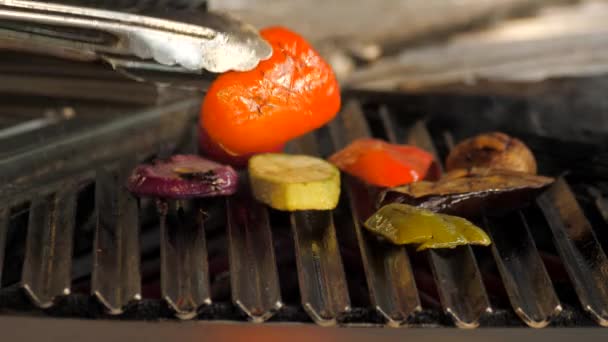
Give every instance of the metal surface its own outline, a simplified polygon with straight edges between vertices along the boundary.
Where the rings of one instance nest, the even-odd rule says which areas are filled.
[[[483,281],[474,255],[470,246],[466,245],[454,249],[436,250],[429,250],[427,253],[436,282],[440,298],[445,311],[451,316],[455,324],[461,328],[474,328],[478,326],[482,314],[492,312]],[[413,126],[407,141],[428,151],[436,151],[429,133],[423,123],[418,123]]]
[[[147,59],[152,59],[161,65],[176,66],[175,71],[200,72],[204,70],[217,73],[233,70],[245,71],[254,68],[261,60],[269,58],[272,52],[270,45],[260,37],[254,28],[225,15],[195,12],[185,17],[172,18],[177,12],[157,12],[155,17],[81,7],[23,0],[0,0],[0,34],[0,46],[7,48],[55,55],[71,59],[86,60],[104,59],[106,55]],[[113,65],[120,66],[121,58],[113,58]]]
[[[161,285],[162,297],[175,312],[177,317],[181,319],[191,319],[195,317],[200,306],[211,304],[206,242],[204,229],[205,207],[200,203],[196,202],[168,200],[170,201],[158,201],[158,209],[161,214],[160,232],[161,262]]]
[[[231,290],[232,300],[253,322],[260,323],[265,321],[271,317],[283,306],[270,224],[268,210],[265,206],[253,200],[245,190],[239,194],[227,199],[227,230],[229,253]]]
[[[374,203],[373,199],[366,191],[366,187],[350,177],[345,177],[352,211],[354,227],[362,256],[372,303],[373,307],[384,317],[388,326],[398,327],[406,323],[406,320],[422,310],[421,304],[412,269],[408,255],[404,247],[389,245],[383,242],[378,241],[375,237],[367,235],[364,231],[361,223],[373,213]]]
[[[492,251],[505,287],[512,305],[515,311],[528,326],[536,328],[542,328],[548,325],[552,319],[561,312],[562,308],[546,269],[540,256],[530,233],[528,223],[521,212],[516,212],[506,217],[490,221],[486,218],[483,225],[493,241]]]
[[[209,276],[208,255],[205,226],[206,212],[206,202],[159,199],[145,199],[149,201],[155,201],[157,211],[160,216],[159,228],[160,252],[160,296],[168,305],[174,316],[182,320],[194,319],[200,310],[212,303]],[[195,131],[194,127],[189,127],[185,132],[177,144],[160,145],[156,159],[167,159],[172,154],[193,154],[197,152],[196,135],[189,133]],[[153,239],[147,244],[154,247],[157,240]],[[142,255],[144,243],[142,238]]]
[[[373,213],[375,201],[368,187],[345,175],[344,180],[349,198],[353,219],[353,228],[356,234],[369,289],[372,305],[384,318],[389,326],[397,327],[403,324],[414,313],[421,310],[421,305],[411,265],[405,247],[394,246],[379,242],[376,238],[365,233],[361,224],[367,217]],[[360,138],[369,138],[371,134],[358,102],[349,102],[345,106],[339,117],[330,123],[330,129],[335,149],[341,149],[354,140]]]
[[[11,51],[1,51],[0,56],[0,78],[4,81],[0,85],[0,92],[13,95],[42,96],[50,98],[59,98],[70,102],[69,106],[74,109],[87,100],[100,101],[104,103],[116,103],[112,106],[114,111],[121,107],[158,104],[165,100],[164,91],[151,84],[131,81],[106,65],[94,63],[87,63],[33,54],[22,53]],[[24,115],[23,107],[32,106],[38,106],[38,111],[32,110],[28,116],[38,119],[45,110],[44,105],[45,101],[37,99],[19,105],[21,110],[4,111],[4,116],[15,116]],[[10,106],[12,101],[4,100],[3,105]],[[95,115],[93,111],[88,111],[87,115]]]
[[[120,108],[114,113],[99,112],[94,108],[83,108],[84,112],[101,114],[99,118],[73,126],[56,125],[47,132],[41,130],[34,132],[33,137],[22,136],[2,142],[4,147],[9,143],[19,147],[3,155],[0,159],[0,183],[11,185],[0,188],[0,197],[9,203],[16,204],[29,198],[51,193],[68,178],[78,175],[95,173],[91,166],[115,161],[117,157],[123,157],[128,154],[149,155],[157,151],[158,145],[172,141],[190,127],[191,119],[196,116],[200,100],[196,98],[176,101],[158,108],[139,107],[136,115],[133,108]],[[46,142],[40,145],[41,138]]]
[[[135,163],[128,161],[122,164],[117,175],[101,168],[97,170],[95,189],[95,207],[97,218],[97,223],[95,232],[93,270],[91,284],[91,292],[105,307],[109,314],[116,315],[122,313],[129,302],[141,299],[141,287],[138,206],[136,198],[132,196],[123,185]]]
[[[343,314],[350,311],[350,298],[335,229],[333,212],[328,210],[322,211],[295,211],[290,214],[290,220],[295,244],[296,260],[302,305],[311,318],[318,324],[324,326],[332,326],[337,324]],[[319,155],[318,147],[313,132],[299,139],[293,144],[294,152],[312,155]]]
[[[71,291],[71,275],[73,236],[76,212],[76,196],[78,189],[77,185],[73,184],[65,187],[55,194],[48,197],[41,197],[33,201],[30,207],[25,257],[21,285],[35,305],[44,308],[52,306],[55,298],[64,295],[69,295]]]
[[[555,245],[573,284],[582,305],[601,326],[608,326],[608,260],[592,229],[590,224],[577,202],[572,191],[564,179],[560,178],[549,190],[537,200],[542,209],[553,234]]]
[[[482,314],[492,312],[478,266],[470,246],[466,246],[449,250],[434,250],[428,251],[428,255],[431,266],[437,285],[442,304],[446,313],[450,315],[457,327],[469,329],[479,327],[479,320]],[[468,300],[461,300],[464,298]]]
[[[10,210],[5,208],[0,208],[0,287],[2,284],[2,274],[4,262],[5,254],[6,241],[9,227],[9,218]]]
[[[305,310],[316,323],[322,326],[332,326],[337,324],[341,315],[351,310],[347,284],[337,241],[332,212],[328,211],[313,212],[309,211],[298,211],[290,215],[292,229],[295,241],[296,259],[302,304]]]
[[[591,187],[587,189],[587,192],[594,198],[594,202],[596,207],[604,220],[604,221],[608,223],[608,201],[599,190]]]

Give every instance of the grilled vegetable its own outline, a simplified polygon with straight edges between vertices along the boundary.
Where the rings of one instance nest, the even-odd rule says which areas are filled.
[[[538,195],[545,188],[552,183],[555,179],[509,170],[496,170],[477,168],[467,170],[458,170],[450,172],[436,182],[423,181],[385,190],[380,195],[379,201],[381,205],[392,203],[403,203],[438,212],[466,217],[476,217],[485,211],[489,213],[510,210],[523,206]]]
[[[377,139],[360,139],[353,142],[345,148],[330,157],[329,161],[345,172],[361,179],[370,184],[383,187],[388,187],[410,183],[424,179],[430,171],[437,170],[433,157],[430,153],[413,146],[391,144]]]
[[[393,203],[382,207],[365,222],[364,226],[370,231],[385,238],[392,243],[397,245],[410,244],[418,244],[418,250],[441,248],[453,248],[460,245],[471,244],[488,246],[491,242],[485,232],[470,222],[462,218],[458,217],[435,213],[428,210],[404,204]]]
[[[336,115],[340,106],[340,90],[332,69],[302,37],[284,28],[274,27],[261,30],[261,35],[273,46],[273,54],[271,58],[260,63],[255,69],[245,72],[230,72],[220,75],[210,86],[203,102],[200,117],[200,129],[210,137],[211,141],[225,153],[231,156],[246,156],[258,153],[273,151],[288,141],[324,125]]]
[[[249,161],[248,169],[253,194],[256,199],[276,209],[288,211],[305,210],[330,210],[336,207],[339,199],[340,189],[340,177],[339,170],[329,163],[321,159],[304,155],[295,155],[268,153],[254,156]]]
[[[446,167],[447,171],[459,169],[466,169],[474,167],[511,170],[516,171],[534,174],[537,172],[537,165],[534,156],[528,147],[520,140],[509,136],[503,133],[495,132],[478,135],[465,140],[456,145],[449,155],[446,161]]]
[[[136,195],[161,198],[182,199],[228,195],[232,194],[237,190],[238,175],[232,168],[194,155],[175,155],[166,160],[157,161],[152,165],[140,165],[134,169],[127,181],[127,188]]]

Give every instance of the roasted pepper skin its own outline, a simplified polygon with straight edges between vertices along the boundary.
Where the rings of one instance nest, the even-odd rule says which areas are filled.
[[[260,63],[255,69],[245,72],[230,72],[220,75],[211,85],[202,104],[200,118],[200,128],[217,147],[230,156],[248,156],[253,154],[274,151],[288,141],[320,127],[335,117],[340,107],[340,89],[332,69],[308,43],[301,36],[282,27],[272,27],[260,31],[261,36],[269,42],[273,48],[273,54],[271,58]]]

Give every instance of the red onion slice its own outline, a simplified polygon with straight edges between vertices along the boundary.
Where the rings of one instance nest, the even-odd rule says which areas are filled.
[[[193,155],[175,155],[166,160],[156,161],[153,165],[147,164],[139,165],[133,171],[127,181],[128,190],[140,196],[176,199],[186,199],[230,195],[236,192],[238,183],[238,175],[232,167],[224,165]]]

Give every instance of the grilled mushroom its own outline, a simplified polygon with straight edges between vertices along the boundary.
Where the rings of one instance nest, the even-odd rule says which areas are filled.
[[[537,170],[537,165],[534,156],[528,147],[520,140],[499,132],[493,132],[478,135],[460,142],[450,153],[446,161],[446,167],[447,171],[459,169],[469,169],[473,167],[509,170],[523,172],[532,174],[536,174]]]

